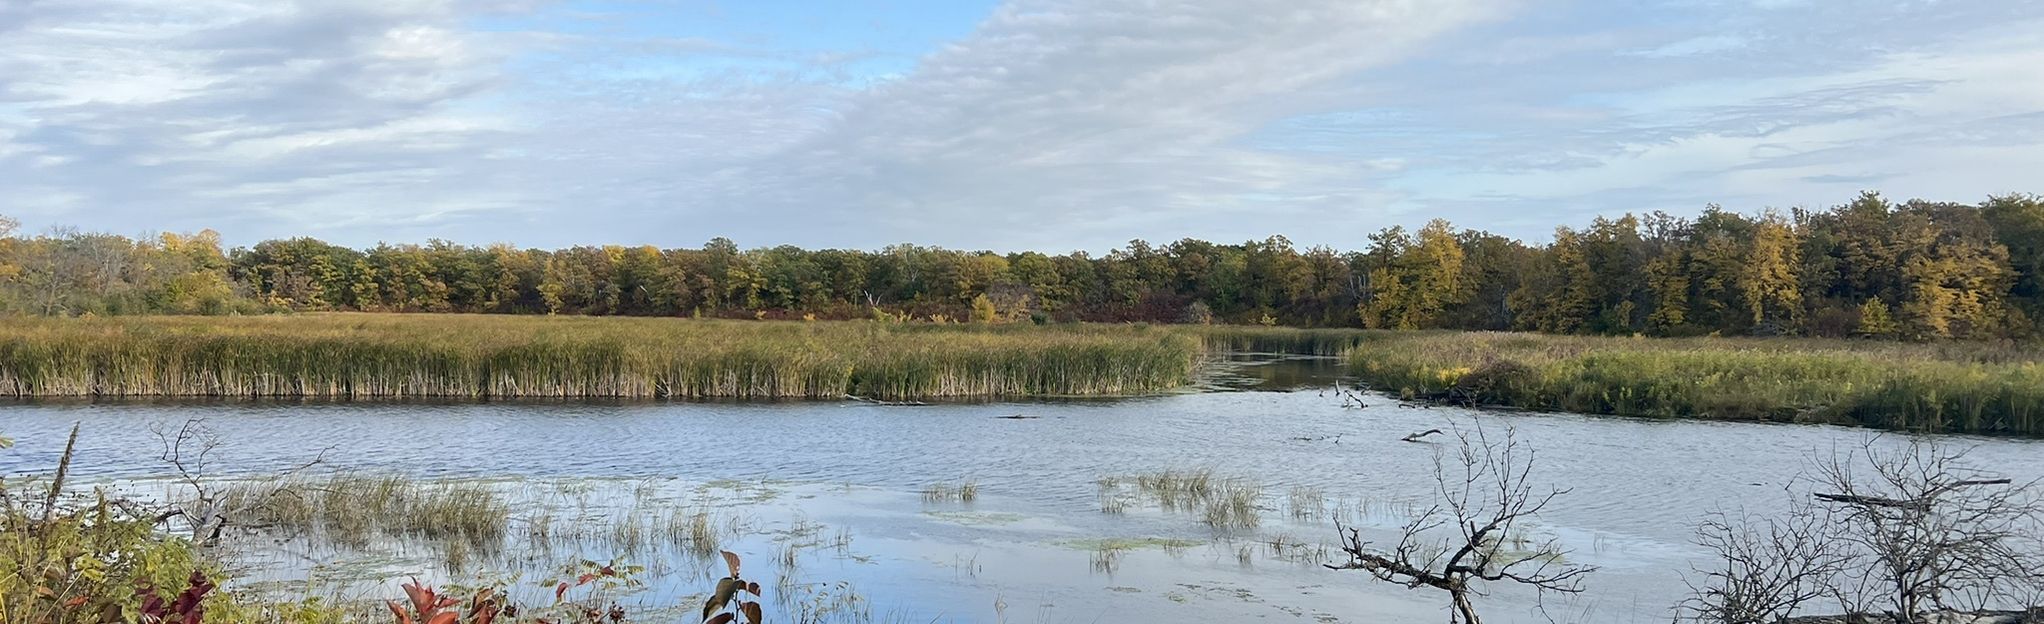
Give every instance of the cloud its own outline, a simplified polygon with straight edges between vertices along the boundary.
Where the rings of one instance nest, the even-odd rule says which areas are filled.
[[[1707,35],[1677,41],[1635,53],[1640,56],[1651,57],[1671,57],[1698,56],[1740,49],[1747,46],[1748,42],[1745,38],[1734,35]]]
[[[1198,233],[1226,238],[1243,237],[1241,224],[1278,216],[1273,209],[1298,196],[1347,200],[1352,209],[1368,205],[1368,191],[1345,183],[1386,162],[1347,164],[1311,160],[1238,143],[1268,123],[1331,106],[1314,100],[1314,92],[1364,70],[1393,63],[1430,37],[1488,14],[1484,5],[1456,2],[1302,2],[1278,11],[1258,3],[1017,2],[1002,6],[969,37],[923,59],[916,72],[850,98],[823,129],[745,166],[740,187],[723,189],[753,209],[879,230],[906,240],[960,240],[960,231],[987,230],[1027,245],[1057,246],[1062,241]]]
[[[1625,210],[1691,211],[1710,201],[1742,209],[1844,200],[1847,186],[1965,200],[2032,182],[2024,164],[2044,160],[2044,9],[2014,0],[1845,7],[1812,2],[1551,4],[1532,12],[1513,0],[1301,0],[1278,5],[1240,0],[1006,0],[966,23],[824,27],[814,20],[736,24],[687,4],[481,1],[17,0],[0,5],[0,198],[32,227],[65,224],[119,231],[219,228],[234,242],[307,234],[355,245],[433,238],[546,246],[618,242],[687,245],[724,235],[744,243],[872,247],[902,241],[972,247],[1100,250],[1130,238],[1243,240],[1280,232],[1302,242],[1361,245],[1368,230],[1440,216],[1518,236]]]
[[[1735,56],[1704,61],[1689,55],[1614,54],[1592,75],[1565,74],[1567,65],[1515,70],[1524,77],[1500,75],[1491,83],[1475,64],[1461,77],[1486,84],[1483,89],[1443,88],[1433,103],[1509,91],[1515,106],[1441,106],[1431,112],[1404,117],[1405,149],[1428,155],[1386,185],[1405,193],[1408,202],[1441,208],[1478,227],[1489,227],[1501,213],[1536,214],[1549,223],[1585,223],[1592,215],[1661,210],[1688,214],[1710,202],[1742,210],[1842,203],[1857,189],[1883,190],[1894,196],[1972,201],[2034,185],[2017,163],[2044,160],[2044,45],[2044,13],[2011,23],[2006,13],[1920,15],[1921,6],[1901,5],[1834,24],[1798,23],[1755,29]],[[1481,142],[1435,139],[1444,128],[1482,129]],[[1939,27],[1889,33],[1898,20],[1919,19]],[[1664,35],[1678,47],[1696,40],[1678,32]],[[1775,63],[1773,58],[1822,58],[1809,64]],[[1834,42],[1826,31],[1857,34]],[[1377,130],[1366,126],[1350,130],[1363,137]]]
[[[477,202],[491,194],[485,176],[455,177],[419,191],[422,177],[458,170],[504,122],[458,105],[500,83],[494,68],[511,48],[492,34],[465,32],[459,23],[469,9],[451,2],[407,1],[348,6],[323,2],[81,0],[31,5],[0,48],[0,136],[10,136],[10,149],[0,151],[0,193],[40,198],[39,205],[11,208],[46,224],[70,220],[90,227],[175,228],[258,226],[266,234],[317,233],[365,216],[385,217],[435,210],[433,204]]]
[[[1286,116],[1330,108],[1315,92],[1411,53],[1430,37],[1491,13],[1475,1],[1333,0],[1294,3],[1017,0],[1002,5],[968,33],[901,71],[865,74],[858,49],[818,54],[687,37],[590,35],[614,16],[573,7],[531,6],[517,28],[475,29],[481,6],[433,0],[381,3],[83,0],[10,10],[0,21],[15,28],[0,50],[0,192],[43,198],[9,208],[34,221],[228,230],[232,239],[312,233],[358,244],[381,238],[504,238],[532,244],[626,241],[684,244],[723,234],[748,241],[872,246],[900,239],[961,245],[1099,245],[1136,235],[1203,234],[1239,238],[1243,220],[1308,214],[1303,205],[1365,205],[1373,194],[1348,178],[1396,169],[1397,158],[1332,163],[1242,144],[1247,135]]]

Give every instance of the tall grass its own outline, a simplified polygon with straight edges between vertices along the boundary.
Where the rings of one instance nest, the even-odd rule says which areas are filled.
[[[257,524],[292,530],[315,530],[340,543],[359,546],[382,535],[413,535],[435,539],[486,542],[502,539],[512,509],[498,492],[483,484],[463,482],[424,482],[397,475],[374,476],[339,474],[315,479],[239,484],[222,491],[222,502],[229,509],[244,510]]]
[[[1904,344],[1837,340],[1730,338],[1658,339],[1611,337],[1572,337],[1500,333],[1414,332],[1373,334],[1351,353],[1351,371],[1373,387],[1411,398],[1619,415],[1844,423],[1888,429],[2044,435],[2044,351],[2023,345],[1971,343]]]
[[[0,396],[314,397],[327,398],[396,397],[837,398],[848,394],[882,399],[1139,394],[1185,384],[1207,351],[1244,347],[1309,352],[1336,350],[1333,334],[1269,328],[1222,328],[1130,325],[1008,326],[891,324],[874,322],[760,322],[676,319],[449,315],[322,314],[260,317],[136,317],[81,319],[9,319],[0,326]]]

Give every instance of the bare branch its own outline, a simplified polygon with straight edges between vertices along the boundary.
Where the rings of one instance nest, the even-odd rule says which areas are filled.
[[[1483,582],[1507,582],[1531,587],[1541,594],[1582,592],[1582,580],[1596,568],[1566,562],[1567,551],[1552,539],[1536,542],[1525,537],[1523,527],[1567,489],[1537,491],[1530,483],[1535,454],[1508,429],[1503,439],[1494,440],[1480,426],[1471,431],[1456,428],[1452,435],[1458,443],[1451,452],[1436,451],[1434,466],[1437,503],[1411,519],[1402,529],[1398,543],[1389,549],[1372,548],[1355,529],[1336,526],[1349,561],[1326,566],[1333,569],[1369,571],[1374,578],[1412,588],[1429,587],[1449,592],[1452,623],[1481,624],[1472,599],[1483,594]]]

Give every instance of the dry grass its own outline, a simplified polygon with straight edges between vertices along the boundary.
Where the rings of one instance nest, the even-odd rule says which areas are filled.
[[[398,476],[336,475],[276,483],[240,483],[224,490],[221,499],[225,507],[239,511],[256,523],[289,530],[317,531],[341,544],[361,545],[378,536],[416,536],[451,541],[490,542],[502,539],[512,511],[497,491],[483,484],[460,482],[429,482]]]
[[[29,396],[559,397],[683,398],[700,397],[777,398],[907,398],[1141,394],[1185,384],[1206,348],[1198,335],[1161,328],[1114,325],[1034,326],[898,325],[870,322],[757,322],[684,319],[363,314],[334,314],[264,317],[137,317],[78,319],[14,319],[0,327],[0,395]]]
[[[2044,434],[2044,351],[2027,345],[1975,343],[1912,344],[1841,340],[1737,338],[1648,339],[1474,332],[1377,332],[1350,355],[1352,371],[1375,388],[1415,398],[1616,415],[1827,422],[1921,431]]]

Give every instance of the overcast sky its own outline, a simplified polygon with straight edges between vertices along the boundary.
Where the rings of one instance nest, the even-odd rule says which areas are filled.
[[[2044,3],[2033,0],[1541,0],[922,0],[916,1],[0,0],[0,209],[34,231],[60,225],[131,234],[216,228],[233,244],[304,234],[356,246],[435,239],[545,247],[605,243],[693,246],[719,235],[745,246],[874,247],[896,242],[993,249],[1103,250],[1133,238],[1239,241],[1281,233],[1300,243],[1360,247],[1371,230],[1433,219],[1535,239],[1603,213],[1835,205],[1868,188],[1896,196],[1976,202],[1991,194],[2044,191]]]

